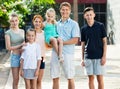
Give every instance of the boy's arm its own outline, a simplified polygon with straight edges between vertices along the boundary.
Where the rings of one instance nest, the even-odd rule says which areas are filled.
[[[106,62],[106,58],[107,46],[107,38],[105,36],[103,39],[103,54],[101,62],[101,65],[104,65]]]
[[[84,56],[85,46],[85,42],[81,42],[82,52],[82,60],[81,65],[84,66],[85,66],[84,61]]]
[[[78,38],[80,37],[72,37],[74,38],[69,39],[71,40],[63,41],[63,45],[64,45],[76,44],[78,42]]]

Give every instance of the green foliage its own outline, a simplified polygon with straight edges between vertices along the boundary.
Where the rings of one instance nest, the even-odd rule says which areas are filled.
[[[11,13],[13,12],[17,13],[20,17],[21,18],[20,21],[20,26],[23,26],[24,25],[24,21],[23,20],[31,19],[26,16],[30,15],[31,15],[31,16],[35,14],[41,14],[44,18],[44,15],[46,11],[46,9],[50,8],[51,7],[55,7],[55,1],[53,0],[0,0],[0,27],[4,26],[7,27],[9,26],[8,19],[10,18],[8,18]]]
[[[9,26],[8,19],[10,18],[8,18],[11,13],[13,12],[17,13],[20,17],[21,19],[26,13],[27,15],[28,11],[23,2],[21,1],[23,0],[4,0],[0,1],[0,23],[1,21],[0,26],[3,27],[8,27]],[[23,23],[23,22],[24,21],[20,20],[20,25],[21,23],[20,27]]]
[[[28,6],[30,10],[30,13],[31,15],[38,14],[42,15],[44,18],[44,15],[47,9],[54,6],[55,3],[54,0],[32,0],[31,3],[30,1]]]

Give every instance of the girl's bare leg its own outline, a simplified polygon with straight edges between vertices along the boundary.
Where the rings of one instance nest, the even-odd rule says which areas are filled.
[[[51,46],[52,45],[58,55],[58,43],[56,38],[51,38],[50,41]]]
[[[29,82],[31,82],[31,89],[38,89],[36,87],[37,79],[33,79]]]
[[[37,89],[42,89],[42,80],[44,72],[44,69],[41,69],[40,68],[38,77],[37,82]]]
[[[18,89],[19,76],[19,67],[12,67],[12,71],[13,81],[13,89]]]
[[[30,85],[30,79],[24,79],[25,83],[25,85],[26,89],[31,89],[31,85],[30,87],[31,83]]]
[[[61,38],[56,39],[58,40],[58,55],[60,59],[61,62],[63,62],[63,57],[62,53],[63,49],[63,42]]]

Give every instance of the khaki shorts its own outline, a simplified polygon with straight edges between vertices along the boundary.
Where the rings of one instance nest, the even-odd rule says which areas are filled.
[[[55,51],[52,51],[52,56],[50,66],[51,66],[50,71],[51,69],[51,76],[52,78],[56,78],[60,77],[61,73],[61,68],[62,68],[66,78],[69,79],[75,78],[74,77],[75,73],[75,69],[73,59],[74,59],[74,55],[69,54],[65,54],[65,56],[63,53],[63,57],[64,61],[65,62],[61,63],[60,62],[58,59],[57,55]]]
[[[85,74],[88,75],[104,75],[105,73],[105,66],[101,65],[101,59],[86,59],[84,60],[85,66]]]

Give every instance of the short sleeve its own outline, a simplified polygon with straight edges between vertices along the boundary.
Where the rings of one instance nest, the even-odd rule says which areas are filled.
[[[79,26],[77,22],[74,22],[74,24],[72,30],[72,37],[80,37],[80,30]]]
[[[82,26],[81,31],[81,41],[85,41],[85,39],[84,28]]]
[[[10,31],[9,30],[5,32],[5,35],[10,35]]]
[[[24,59],[23,60],[25,59],[25,54],[26,53],[22,52],[20,59]]]
[[[104,24],[101,24],[102,36],[102,38],[107,37],[107,36]]]

